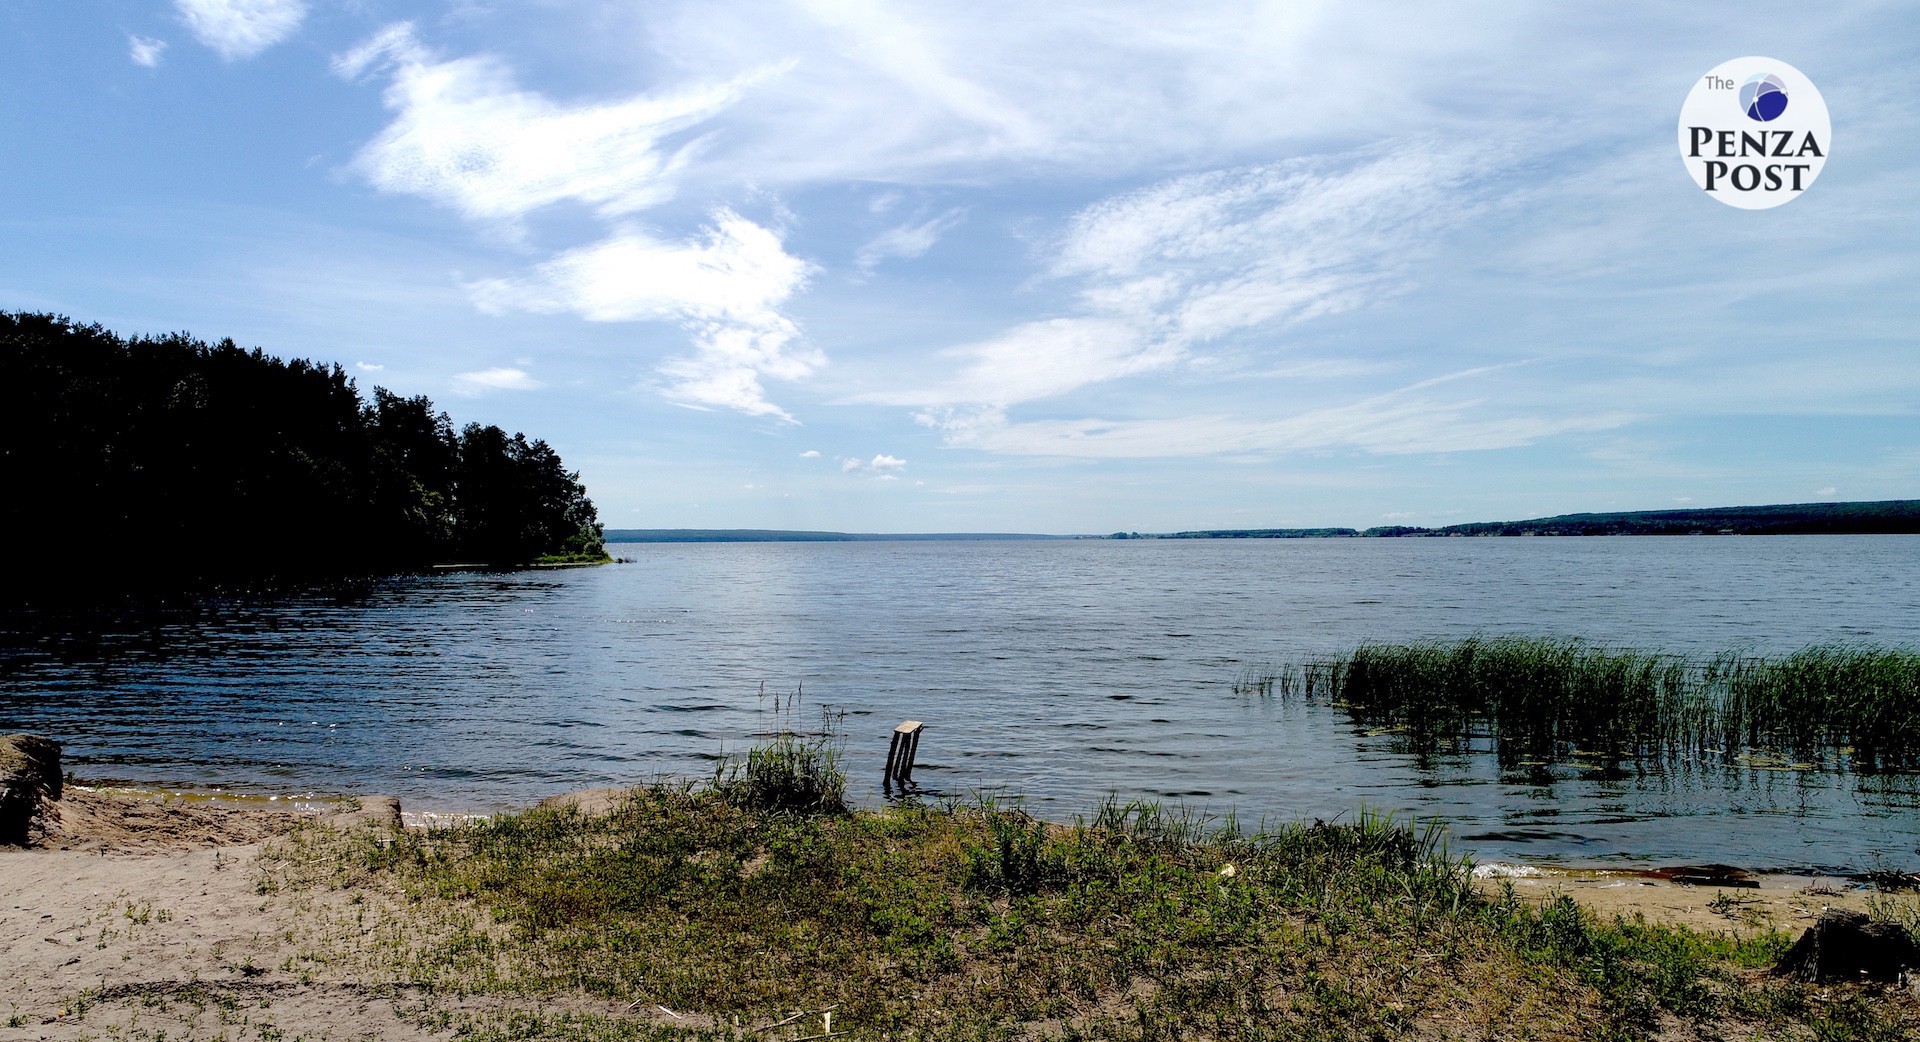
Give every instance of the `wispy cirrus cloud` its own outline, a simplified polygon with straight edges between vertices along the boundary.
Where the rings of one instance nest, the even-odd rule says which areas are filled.
[[[297,30],[307,13],[305,0],[174,0],[174,6],[189,29],[199,41],[229,61],[252,58],[288,38]]]
[[[942,354],[956,363],[953,373],[943,384],[873,396],[879,401],[930,408],[1005,407],[1066,394],[1089,384],[1162,369],[1178,360],[1182,350],[1170,340],[1155,337],[1153,330],[1113,316],[1051,318],[1024,323],[986,340],[946,349]]]
[[[856,258],[856,266],[864,273],[870,273],[886,260],[893,259],[908,260],[922,256],[936,244],[940,238],[962,222],[967,214],[965,208],[955,208],[924,221],[910,222],[888,229],[870,240],[859,249]]]
[[[1084,279],[1081,297],[1090,310],[1128,316],[1185,343],[1204,341],[1266,324],[1297,321],[1358,308],[1393,294],[1411,268],[1441,245],[1440,238],[1484,207],[1488,193],[1477,179],[1504,159],[1485,142],[1466,148],[1417,139],[1367,151],[1231,169],[1178,178],[1090,206],[1072,217],[1051,267],[1053,276]]]
[[[1196,4],[1179,7],[1064,0],[1008,17],[1000,8],[947,0],[901,5],[869,0],[720,4],[667,0],[638,15],[659,62],[696,73],[797,59],[778,90],[755,94],[729,115],[726,143],[700,159],[709,174],[785,184],[847,179],[876,184],[942,184],[1000,178],[1010,170],[1087,173],[1103,178],[1151,169],[1190,168],[1210,157],[1286,154],[1288,142],[1344,140],[1349,144],[1432,124],[1437,108],[1427,88],[1456,77],[1464,59],[1491,90],[1507,84],[1520,63],[1491,61],[1486,53],[1523,34],[1538,17],[1525,9],[1485,8],[1469,20],[1438,10],[1402,9],[1385,32],[1377,16],[1331,0],[1308,0],[1280,5]],[[1356,41],[1365,41],[1368,62],[1352,61]]]
[[[1510,411],[1499,407],[1487,392],[1474,393],[1472,381],[1489,371],[1476,368],[1420,382],[1350,402],[1271,419],[1222,414],[1110,421],[1100,419],[1009,421],[1002,415],[964,417],[946,427],[953,443],[1005,454],[1092,458],[1190,458],[1352,450],[1381,455],[1444,453],[1514,448],[1556,435],[1610,430],[1634,421],[1639,415],[1623,410],[1599,409],[1578,412]]]
[[[526,391],[538,389],[545,385],[521,369],[505,367],[499,367],[457,374],[453,379],[453,388],[456,393],[466,396],[478,396],[491,391]]]
[[[1230,169],[1170,179],[1088,206],[1071,217],[1052,247],[1046,274],[1076,286],[1079,313],[1023,323],[997,336],[943,351],[953,365],[949,377],[932,385],[868,395],[868,399],[917,407],[916,420],[945,431],[951,443],[1004,452],[1152,456],[1317,448],[1336,444],[1371,452],[1401,451],[1396,446],[1486,445],[1540,436],[1541,423],[1468,418],[1481,403],[1423,397],[1428,384],[1305,416],[1299,426],[1220,415],[1122,423],[1099,420],[1016,422],[1008,412],[1025,403],[1061,398],[1089,385],[1172,370],[1212,343],[1259,334],[1266,350],[1294,324],[1377,304],[1399,294],[1418,264],[1441,247],[1448,233],[1493,204],[1494,195],[1481,181],[1490,159],[1485,142],[1472,152],[1428,140],[1413,140],[1359,152]],[[1433,438],[1443,424],[1454,433]]]

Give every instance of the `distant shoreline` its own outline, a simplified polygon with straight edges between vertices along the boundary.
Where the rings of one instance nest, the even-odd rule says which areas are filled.
[[[748,529],[608,529],[603,536],[608,543],[730,543],[753,542],[885,542],[969,541],[1051,541],[1100,538],[1095,536],[1012,533],[858,533]]]
[[[1334,527],[1191,530],[1166,533],[1115,532],[1109,535],[1005,533],[858,533],[753,529],[609,529],[604,534],[608,543],[873,542],[1106,540],[1118,539],[1255,539],[1484,537],[1646,535],[1920,534],[1920,499],[1903,500],[1786,504],[1670,510],[1571,514],[1526,520],[1465,523],[1441,527],[1383,526],[1365,529]]]

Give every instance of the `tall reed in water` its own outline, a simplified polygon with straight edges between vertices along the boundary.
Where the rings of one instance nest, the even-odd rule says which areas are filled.
[[[1420,745],[1492,737],[1503,761],[1548,760],[1572,754],[1613,762],[1639,758],[1840,757],[1859,770],[1920,769],[1920,651],[1861,645],[1820,645],[1777,658],[1730,653],[1700,657],[1609,647],[1573,639],[1499,637],[1440,642],[1362,644],[1343,656],[1280,670],[1261,693],[1341,704],[1360,724],[1397,729]],[[1236,690],[1262,690],[1242,682]]]

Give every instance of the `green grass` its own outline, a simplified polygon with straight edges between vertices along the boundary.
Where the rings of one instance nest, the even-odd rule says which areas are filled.
[[[846,812],[845,778],[838,766],[838,756],[832,733],[810,736],[783,731],[768,744],[754,747],[747,753],[744,762],[731,758],[718,766],[712,788],[725,800],[750,810],[807,814],[834,814]]]
[[[1613,763],[1640,757],[1735,762],[1744,758],[1871,771],[1920,769],[1920,651],[1864,645],[1822,645],[1774,657],[1727,653],[1702,657],[1611,647],[1570,639],[1498,637],[1442,642],[1360,645],[1344,656],[1239,679],[1235,691],[1341,704],[1363,726],[1397,730],[1424,747],[1490,736],[1504,761],[1549,760],[1576,755]]]
[[[614,558],[603,550],[595,552],[572,552],[543,555],[534,559],[531,563],[535,565],[589,564],[614,563]]]
[[[825,1010],[847,1039],[942,1039],[1653,1038],[1688,1024],[1728,1037],[1895,1037],[1920,1025],[1912,997],[1811,989],[1751,976],[1785,949],[1784,935],[1713,936],[1626,920],[1602,923],[1566,899],[1535,908],[1512,896],[1479,897],[1438,833],[1370,814],[1331,824],[1291,825],[1251,833],[1148,803],[1110,803],[1076,825],[1047,824],[1001,802],[821,814],[754,806],[721,788],[678,785],[634,790],[604,817],[556,806],[436,832],[341,834],[310,826],[281,842],[274,888],[333,885],[356,895],[318,958],[335,968],[354,961],[424,994],[514,996],[540,1012],[471,1020],[460,1030],[474,1038],[800,1038],[820,1032]],[[803,1022],[761,1030],[803,1011]]]

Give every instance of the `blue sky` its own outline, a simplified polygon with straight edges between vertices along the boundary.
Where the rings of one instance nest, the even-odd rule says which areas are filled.
[[[362,385],[430,395],[454,415],[544,436],[579,470],[610,527],[763,527],[887,531],[1160,531],[1190,528],[1451,523],[1576,511],[1919,496],[1920,11],[1907,4],[1080,4],[289,0],[0,1],[0,308],[57,311],[127,333],[187,332],[346,364]],[[1754,212],[1721,205],[1694,187],[1674,146],[1678,110],[1696,79],[1724,60],[1755,53],[1790,62],[1818,84],[1833,118],[1831,156],[1816,185],[1787,206]]]

